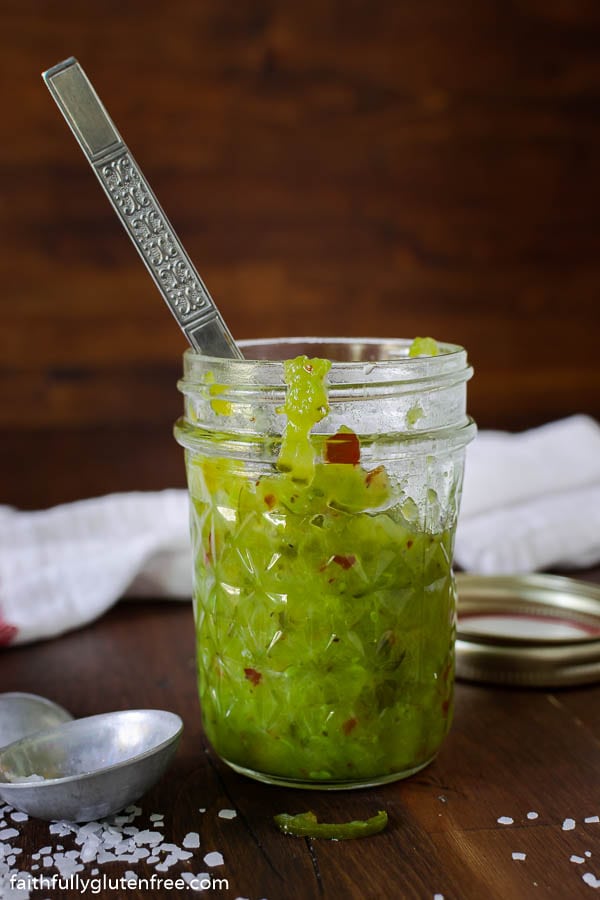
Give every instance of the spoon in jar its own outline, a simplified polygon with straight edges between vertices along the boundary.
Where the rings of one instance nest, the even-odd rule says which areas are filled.
[[[194,350],[209,356],[242,359],[242,355],[208,291],[138,166],[78,61],[72,57],[41,73],[45,82],[99,180],[121,222],[142,258],[157,287]]]
[[[180,717],[168,711],[148,709],[117,711],[75,720],[36,732],[0,749],[0,799],[14,808],[41,819],[85,822],[112,815],[141,797],[162,775],[174,755],[183,727]]]

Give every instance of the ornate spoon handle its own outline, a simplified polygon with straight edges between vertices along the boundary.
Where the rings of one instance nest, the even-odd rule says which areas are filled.
[[[98,178],[119,218],[137,249],[163,297],[191,345],[197,351],[210,356],[239,358],[243,357],[208,291],[149,186],[86,75],[75,58],[69,58],[43,73],[44,80]]]

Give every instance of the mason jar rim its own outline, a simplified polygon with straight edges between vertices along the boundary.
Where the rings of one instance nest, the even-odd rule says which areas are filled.
[[[466,350],[460,345],[437,341],[440,352],[435,356],[408,356],[411,338],[337,337],[293,336],[288,337],[247,339],[237,342],[242,352],[254,348],[264,352],[280,347],[290,351],[275,358],[250,356],[239,359],[210,357],[188,349],[184,352],[184,377],[179,387],[203,384],[205,373],[210,370],[216,381],[227,383],[232,387],[245,384],[278,387],[283,385],[283,362],[305,353],[328,359],[332,362],[327,378],[331,387],[386,384],[389,388],[394,384],[421,384],[429,382],[468,381],[474,372],[468,362]],[[349,359],[339,359],[340,348],[346,348]]]

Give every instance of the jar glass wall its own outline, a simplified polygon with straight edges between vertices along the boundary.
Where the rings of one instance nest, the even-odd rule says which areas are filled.
[[[463,471],[464,451],[476,428],[466,414],[466,382],[472,373],[463,348],[442,343],[437,356],[408,357],[409,340],[299,338],[240,343],[246,360],[211,359],[187,351],[180,388],[185,396],[185,414],[176,425],[176,438],[185,448],[191,511],[199,691],[204,729],[216,752],[233,768],[265,781],[303,787],[334,788],[362,787],[406,777],[433,760],[451,722],[454,672],[455,598],[452,553]],[[302,355],[333,360],[326,379],[329,411],[312,429],[310,472],[300,478],[280,465],[282,438],[288,418],[282,411],[287,392],[282,361]]]

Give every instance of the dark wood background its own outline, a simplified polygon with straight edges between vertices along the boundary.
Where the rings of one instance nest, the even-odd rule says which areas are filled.
[[[104,0],[100,3],[1,0],[2,141],[0,145],[1,304],[0,351],[0,502],[33,508],[115,490],[183,485],[182,456],[170,433],[181,406],[175,384],[185,343],[39,77],[42,70],[73,54],[84,65],[237,336],[316,334],[407,336],[426,333],[466,345],[477,371],[470,390],[470,410],[481,426],[519,429],[581,410],[600,417],[599,313],[600,275],[600,4],[595,0],[364,0],[235,0]]]

